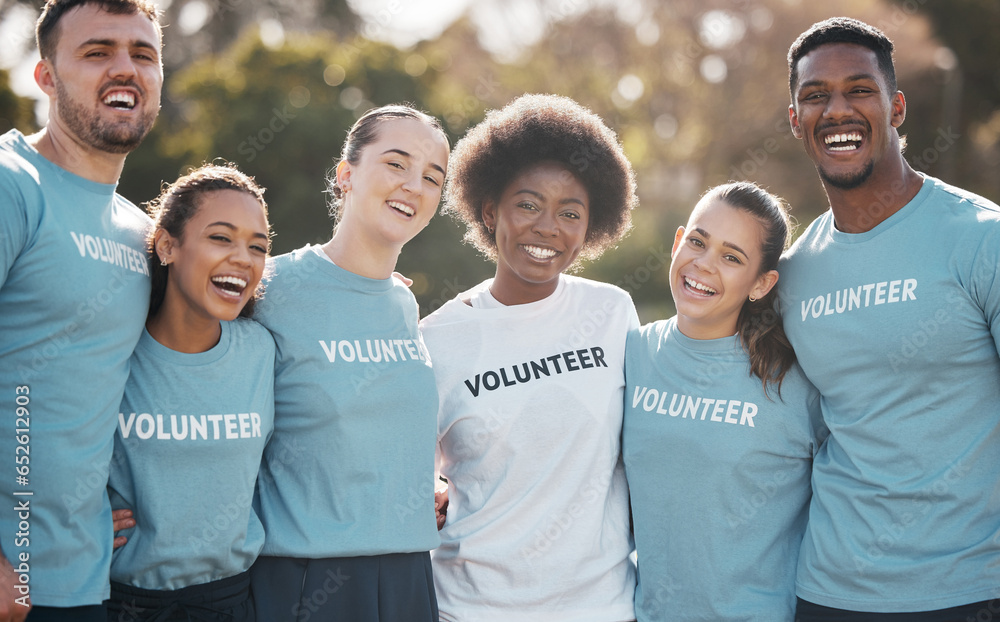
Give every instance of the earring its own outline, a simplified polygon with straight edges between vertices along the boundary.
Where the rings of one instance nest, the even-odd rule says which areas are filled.
[[[160,265],[164,267],[165,267],[169,264],[168,263],[165,259],[161,258],[160,261]]]
[[[757,301],[758,299],[752,295],[750,295],[749,298],[749,302],[751,302],[752,303]]]
[[[494,227],[490,226],[487,227],[489,234],[494,234]]]

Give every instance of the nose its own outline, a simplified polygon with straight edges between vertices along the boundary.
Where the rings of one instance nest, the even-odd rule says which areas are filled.
[[[716,268],[714,261],[705,255],[704,254],[698,256],[693,259],[692,264],[699,270],[708,273],[713,273]]]
[[[423,188],[423,177],[421,172],[415,166],[411,174],[404,180],[403,189],[408,192],[419,196],[422,192]]]
[[[108,72],[110,76],[119,79],[128,79],[134,77],[137,73],[135,63],[128,48],[120,48],[115,52]]]
[[[230,261],[235,265],[243,267],[247,267],[252,266],[253,262],[252,252],[250,248],[241,244],[236,244],[230,256]]]
[[[824,116],[828,118],[837,118],[851,115],[853,110],[847,98],[842,93],[834,91],[828,98],[827,105],[824,110]]]
[[[537,234],[543,237],[554,237],[558,235],[559,230],[557,216],[549,210],[542,210],[532,224],[532,231]]]

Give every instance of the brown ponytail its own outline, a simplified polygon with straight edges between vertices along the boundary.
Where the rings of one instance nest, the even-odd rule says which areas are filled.
[[[795,354],[784,331],[776,303],[777,295],[775,287],[766,296],[753,302],[747,300],[742,307],[737,322],[737,332],[741,342],[750,359],[750,373],[761,379],[765,394],[769,393],[769,387],[776,386],[780,397],[781,385],[786,374],[795,361]],[[751,182],[734,182],[715,187],[708,191],[703,199],[720,200],[755,217],[762,226],[761,259],[760,274],[776,269],[781,254],[790,240],[791,226],[787,210],[782,200]]]

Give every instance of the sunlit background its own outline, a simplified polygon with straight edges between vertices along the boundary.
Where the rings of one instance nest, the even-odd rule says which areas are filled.
[[[786,51],[796,36],[816,21],[839,14],[859,18],[881,28],[896,42],[898,79],[908,103],[906,157],[915,168],[993,199],[1000,200],[1000,2],[993,0],[677,0],[654,2],[639,0],[376,0],[164,0],[166,82],[161,115],[150,137],[128,159],[119,190],[136,203],[146,202],[187,167],[217,157],[231,160],[267,186],[277,253],[328,239],[331,231],[324,180],[350,124],[371,106],[407,100],[442,119],[454,143],[488,111],[527,91],[567,94],[600,114],[618,133],[637,172],[641,204],[634,215],[635,228],[620,246],[584,268],[583,275],[619,284],[632,293],[644,322],[674,313],[666,282],[666,258],[673,233],[705,188],[732,179],[753,179],[789,200],[798,222],[806,224],[827,206],[813,167],[788,129]],[[412,279],[424,314],[492,273],[492,267],[461,242],[461,230],[446,218],[439,218],[405,249],[398,268]],[[0,132],[13,127],[32,132],[46,116],[46,106],[30,75],[36,59],[32,32],[40,1],[0,1]]]

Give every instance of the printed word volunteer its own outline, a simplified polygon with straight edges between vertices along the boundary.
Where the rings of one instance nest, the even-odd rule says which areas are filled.
[[[872,306],[917,300],[915,293],[918,284],[917,279],[910,278],[860,285],[854,288],[847,288],[801,301],[801,313],[803,323],[808,317],[817,318],[827,315],[838,314]]]
[[[261,416],[257,413],[219,414],[203,415],[169,415],[169,432],[163,414],[135,413],[119,413],[119,428],[124,439],[129,439],[133,431],[140,440],[160,440],[235,440],[261,437]]]

